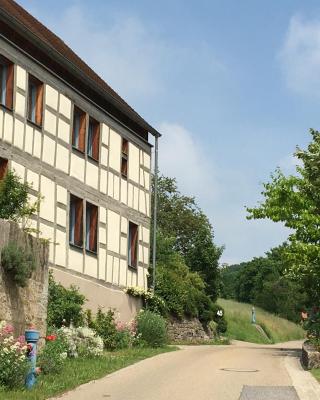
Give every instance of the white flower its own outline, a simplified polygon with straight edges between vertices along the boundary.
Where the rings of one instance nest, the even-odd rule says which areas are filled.
[[[217,313],[218,316],[221,317],[223,316],[223,311],[222,310],[218,310]]]
[[[67,352],[64,352],[60,354],[61,359],[66,359],[68,355]]]

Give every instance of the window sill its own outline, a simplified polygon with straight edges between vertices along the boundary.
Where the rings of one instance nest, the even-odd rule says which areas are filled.
[[[128,264],[128,268],[132,270],[137,271],[137,266],[135,266]]]
[[[126,180],[128,179],[127,175],[122,173],[121,174],[122,178]]]
[[[13,108],[10,108],[8,107],[4,104],[0,103],[0,108],[11,113],[13,113],[14,109],[13,111]]]
[[[27,117],[27,122],[34,126],[35,127],[39,129],[42,129],[42,125],[40,125],[28,118]]]
[[[92,161],[97,164],[99,163],[99,159],[97,159],[93,157],[88,154],[87,153],[88,160]]]
[[[69,242],[69,246],[74,249],[78,251],[84,252],[83,251],[83,246],[81,246],[71,242]]]
[[[97,251],[93,251],[88,249],[85,249],[86,253],[87,254],[96,258],[98,257],[98,255]]]
[[[74,146],[72,146],[72,151],[74,151],[74,152],[79,154],[80,155],[84,157],[85,156],[85,152],[81,150]]]

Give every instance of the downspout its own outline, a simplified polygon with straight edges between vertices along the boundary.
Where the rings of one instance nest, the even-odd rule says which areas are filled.
[[[159,135],[155,135],[155,152],[154,173],[154,197],[153,218],[153,264],[152,262],[153,268],[153,282],[152,287],[153,291],[155,290],[156,282],[156,250],[157,228],[157,210],[158,182],[158,141]]]

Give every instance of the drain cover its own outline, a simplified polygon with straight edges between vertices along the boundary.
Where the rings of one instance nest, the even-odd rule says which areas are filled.
[[[259,372],[259,370],[255,369],[248,369],[232,368],[221,368],[221,370],[231,372],[243,372],[250,373]]]
[[[280,386],[276,387],[256,386],[244,386],[239,400],[300,400],[295,390],[292,386]]]

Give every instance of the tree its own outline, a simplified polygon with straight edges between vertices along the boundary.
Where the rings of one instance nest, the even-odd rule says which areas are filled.
[[[288,245],[283,254],[287,263],[287,273],[303,285],[308,294],[310,303],[319,303],[320,299],[320,132],[310,129],[312,140],[305,151],[297,147],[295,155],[302,165],[295,166],[297,174],[286,176],[278,168],[271,177],[271,182],[264,184],[264,189],[262,193],[264,201],[254,208],[247,208],[248,218],[261,219],[267,218],[275,222],[281,222],[292,231],[288,240]]]
[[[196,203],[194,197],[184,196],[178,191],[177,184],[175,179],[162,176],[158,182],[158,232],[167,238],[172,238],[172,248],[183,257],[185,263],[191,270],[200,274],[206,284],[206,292],[212,300],[216,300],[218,293],[219,279],[218,266],[218,262],[223,250],[222,248],[215,245],[213,241],[214,237],[212,227],[208,219]]]
[[[29,203],[28,193],[30,186],[26,183],[21,182],[20,178],[16,175],[14,171],[8,170],[4,178],[0,182],[0,218],[5,219],[12,220],[18,222],[22,222],[22,220],[27,219],[34,213],[36,213],[39,202],[32,204]]]
[[[287,267],[286,260],[283,255],[287,248],[286,244],[268,251],[265,256],[256,258],[250,261],[228,267],[222,276],[222,285],[227,278],[227,284],[232,289],[231,293],[236,300],[243,302],[251,303],[261,307],[268,311],[296,322],[300,319],[300,311],[305,307],[306,297],[302,286],[288,277],[285,272]]]

